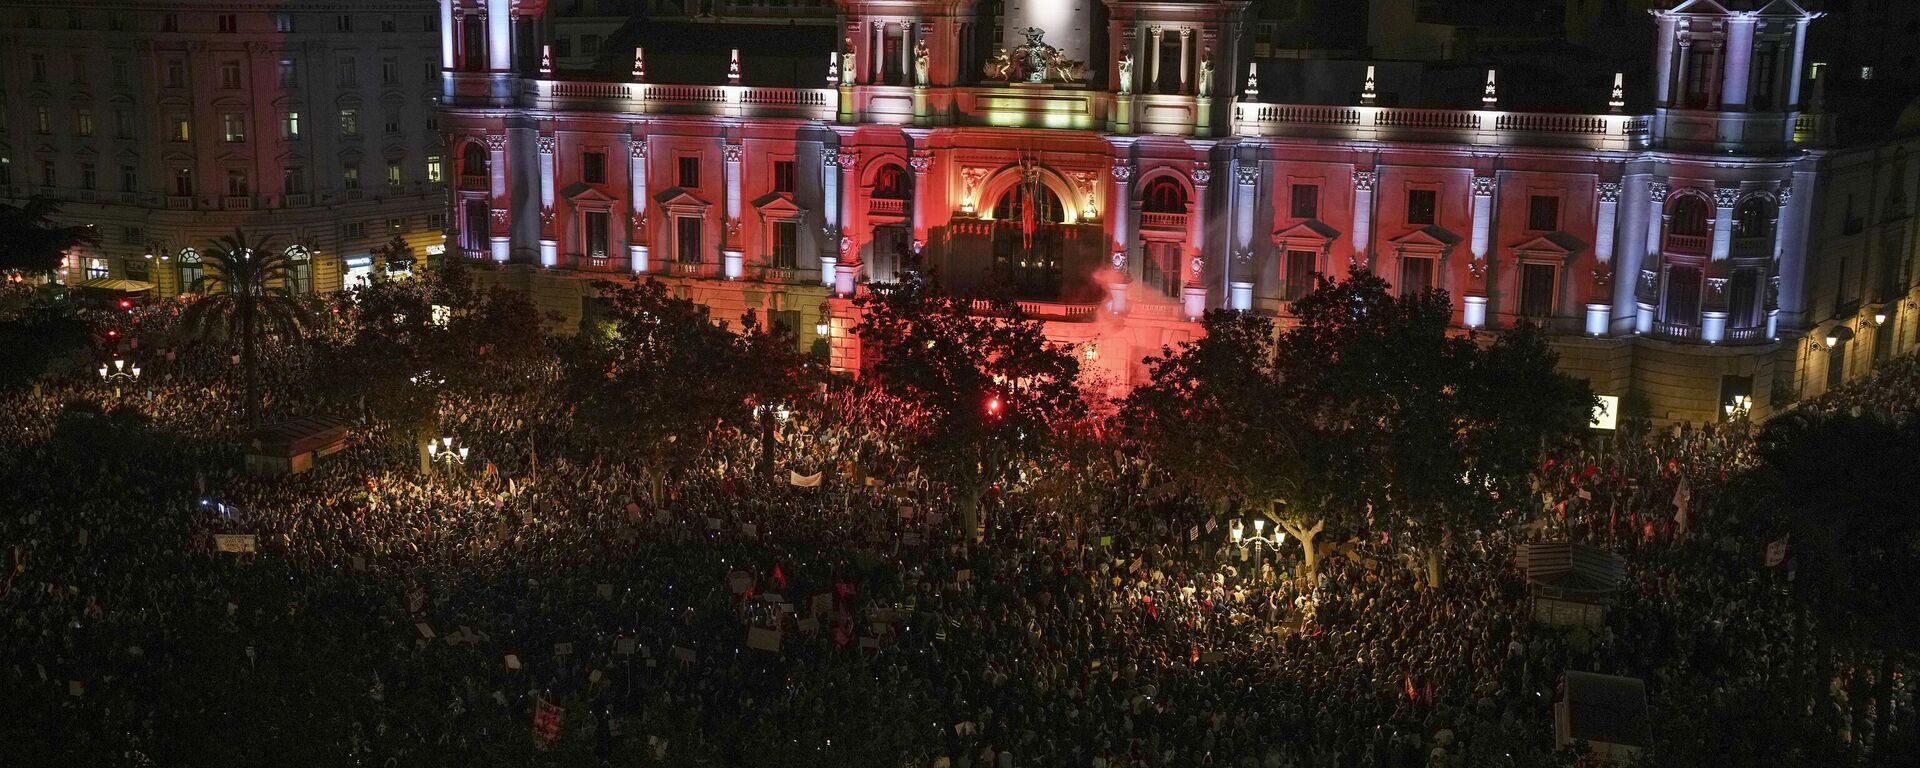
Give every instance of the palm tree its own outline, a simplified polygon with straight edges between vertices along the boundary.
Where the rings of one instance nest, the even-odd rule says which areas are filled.
[[[298,339],[305,313],[286,286],[294,263],[286,250],[267,240],[254,243],[239,229],[232,235],[216,239],[202,256],[206,271],[195,286],[204,294],[192,302],[181,318],[188,333],[201,338],[239,336],[242,345],[241,366],[245,383],[245,410],[249,428],[258,428],[259,388],[257,370],[257,350],[265,335],[276,332]]]

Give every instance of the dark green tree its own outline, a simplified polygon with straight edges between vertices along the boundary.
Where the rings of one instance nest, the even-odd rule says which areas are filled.
[[[987,487],[1020,461],[1045,456],[1058,432],[1070,429],[1087,414],[1087,404],[1078,385],[1081,361],[1068,346],[1047,340],[1042,322],[1025,315],[1013,301],[989,300],[983,314],[975,302],[950,295],[915,276],[901,283],[875,285],[854,301],[863,316],[855,329],[865,358],[872,359],[871,374],[881,389],[909,409],[924,423],[910,449],[924,469],[960,491],[962,523],[970,533],[977,528],[978,500]]]
[[[238,229],[234,234],[214,240],[202,255],[205,272],[201,280],[203,295],[190,302],[181,319],[189,334],[201,339],[218,338],[238,341],[241,348],[240,363],[244,384],[243,411],[250,429],[260,426],[259,349],[273,333],[289,339],[299,339],[306,317],[303,308],[287,288],[287,278],[294,264],[286,251],[269,240],[254,240]]]
[[[0,272],[16,271],[27,274],[47,275],[57,271],[68,250],[85,245],[98,245],[92,230],[83,226],[62,226],[53,219],[60,209],[60,204],[48,198],[34,197],[18,205],[0,204]]]

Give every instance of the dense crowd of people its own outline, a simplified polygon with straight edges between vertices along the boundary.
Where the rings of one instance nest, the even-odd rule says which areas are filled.
[[[300,475],[252,476],[239,471],[237,387],[225,352],[204,346],[145,350],[147,376],[121,388],[75,376],[0,395],[0,541],[10,549],[0,622],[12,716],[0,728],[8,764],[251,765],[296,754],[325,765],[578,763],[591,757],[617,765],[908,765],[944,768],[1215,766],[1257,768],[1547,765],[1573,758],[1554,749],[1552,707],[1562,672],[1573,668],[1647,679],[1657,755],[1683,756],[1703,734],[1676,728],[1748,696],[1775,696],[1843,750],[1866,729],[1845,691],[1789,702],[1780,685],[1821,675],[1808,625],[1721,491],[1749,459],[1742,425],[1622,429],[1540,468],[1540,502],[1530,524],[1452,541],[1443,580],[1426,586],[1412,556],[1384,541],[1327,538],[1318,574],[1305,573],[1296,543],[1240,545],[1198,503],[1159,492],[1125,451],[1074,465],[1072,481],[995,488],[982,536],[958,532],[953,498],[897,451],[913,422],[853,382],[838,382],[780,425],[775,475],[759,466],[760,435],[721,430],[673,473],[606,446],[566,399],[558,365],[510,388],[437,392],[438,431],[473,451],[464,461],[423,461],[403,429],[301,388],[304,353],[290,346],[269,353],[264,384],[273,416],[356,413],[348,448]],[[1560,536],[1601,546],[1625,558],[1627,579],[1603,625],[1568,630],[1531,621],[1527,586],[1512,564],[1517,545]],[[1920,370],[1911,357],[1803,407],[1911,416]],[[212,534],[254,535],[257,552],[216,552]]]

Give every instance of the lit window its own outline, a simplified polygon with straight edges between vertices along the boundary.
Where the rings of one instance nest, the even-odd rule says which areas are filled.
[[[90,137],[94,135],[94,119],[93,112],[89,109],[78,109],[75,114],[75,135],[83,137]]]
[[[359,125],[356,109],[341,109],[339,115],[339,123],[341,134],[348,136],[357,136],[359,132]]]
[[[386,166],[386,178],[388,186],[396,188],[401,187],[403,176],[401,160],[388,160]]]
[[[1875,74],[1874,67],[1868,66],[1863,66],[1860,70],[1860,80],[1872,80]]]
[[[356,165],[349,164],[342,167],[342,184],[345,189],[350,190],[358,190],[360,187],[360,168]]]
[[[441,156],[435,155],[427,157],[426,162],[426,175],[428,183],[440,183],[444,180],[443,167],[443,161]]]
[[[36,107],[36,132],[40,134],[51,134],[51,125],[50,108],[45,106]]]
[[[224,141],[231,143],[237,143],[246,141],[244,117],[241,113],[223,113],[222,122]]]
[[[172,141],[186,142],[191,140],[191,124],[189,119],[186,115],[175,114],[171,120],[173,128],[171,134]]]
[[[281,125],[281,132],[282,138],[291,140],[300,138],[302,133],[301,114],[297,111],[289,111],[282,114]]]

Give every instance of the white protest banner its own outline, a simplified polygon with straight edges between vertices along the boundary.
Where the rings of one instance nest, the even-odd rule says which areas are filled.
[[[811,475],[801,475],[796,471],[790,470],[790,474],[789,481],[792,486],[801,487],[818,487],[821,483],[823,477],[823,473],[817,472]]]
[[[213,534],[214,552],[249,553],[257,552],[257,536],[250,534]]]
[[[779,653],[782,639],[782,633],[776,630],[759,627],[749,627],[746,640],[748,645],[752,649]]]
[[[734,571],[729,574],[727,582],[732,593],[737,595],[745,593],[754,587],[754,579],[751,575],[743,571]]]
[[[633,655],[636,646],[636,642],[634,638],[619,638],[616,642],[614,652],[619,655]]]
[[[1765,567],[1776,567],[1782,564],[1786,558],[1789,541],[1789,537],[1784,537],[1768,544],[1765,553]]]

